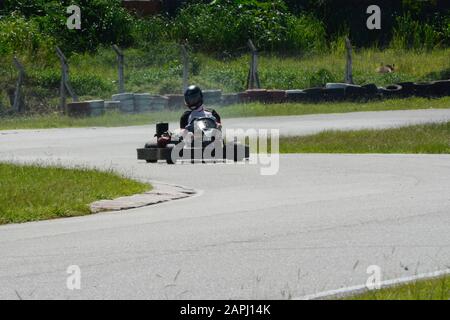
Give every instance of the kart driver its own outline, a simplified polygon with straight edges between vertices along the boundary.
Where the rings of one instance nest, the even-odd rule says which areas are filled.
[[[221,127],[221,119],[219,115],[216,111],[212,109],[208,109],[203,106],[203,95],[202,91],[199,87],[195,85],[190,85],[187,89],[184,94],[185,101],[185,105],[189,108],[182,116],[180,120],[180,128],[187,130],[192,131],[191,127],[195,119],[204,118],[210,118],[217,122],[218,127]]]
[[[221,126],[221,119],[218,113],[214,110],[210,109],[206,109],[203,105],[203,94],[200,88],[196,85],[192,85],[187,88],[184,95],[185,101],[185,105],[189,108],[181,117],[180,122],[181,136],[189,141],[192,137],[193,125],[195,120],[201,118],[210,118],[214,120],[217,124],[218,128],[222,127]],[[169,133],[165,133],[157,139],[157,147],[165,147],[169,142],[170,144],[171,136]]]

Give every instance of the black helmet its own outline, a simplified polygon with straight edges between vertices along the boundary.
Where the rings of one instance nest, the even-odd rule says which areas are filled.
[[[185,102],[187,106],[191,109],[194,109],[198,107],[203,104],[203,94],[200,88],[199,87],[195,85],[190,85],[186,90],[184,94]]]

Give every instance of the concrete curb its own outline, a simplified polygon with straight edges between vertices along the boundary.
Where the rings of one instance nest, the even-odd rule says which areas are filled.
[[[193,189],[182,186],[159,183],[152,182],[153,190],[140,194],[133,195],[110,200],[102,200],[94,202],[89,206],[92,213],[106,212],[111,211],[119,211],[126,210],[148,206],[164,202],[186,198],[195,195],[197,192]]]
[[[306,295],[307,296],[293,298],[293,300],[325,300],[342,298],[364,293],[369,291],[366,285],[359,285],[355,286],[349,287],[339,289],[321,292],[316,294]],[[384,289],[398,285],[405,284],[421,280],[431,279],[450,274],[450,269],[445,269],[443,270],[406,277],[382,281],[380,285],[380,289]]]

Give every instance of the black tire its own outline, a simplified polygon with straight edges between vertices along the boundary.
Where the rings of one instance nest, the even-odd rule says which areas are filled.
[[[422,97],[428,97],[430,94],[430,89],[432,85],[432,83],[428,82],[423,82],[421,83],[414,83],[414,89],[415,95]]]
[[[159,161],[155,160],[151,159],[153,160],[146,160],[147,163],[156,163]]]
[[[287,102],[301,102],[306,100],[307,95],[305,92],[301,91],[295,92],[296,91],[292,92],[287,91],[286,96]]]
[[[316,88],[310,88],[304,89],[305,97],[305,98],[307,101],[318,102],[325,100],[325,92],[324,88],[318,87],[314,87]]]
[[[172,159],[172,150],[174,146],[172,145],[169,146],[169,145],[165,148],[167,149],[163,152],[165,152],[165,156],[167,164],[174,164],[176,163],[176,159],[174,162]]]
[[[324,88],[324,95],[327,101],[340,101],[345,99],[345,89],[343,88]]]
[[[448,80],[442,80],[440,81],[434,81],[431,85],[428,91],[428,94],[433,97],[440,97],[449,96],[450,94],[450,81]]]
[[[374,96],[378,94],[379,92],[379,90],[376,84],[370,83],[372,84],[367,84],[362,86],[362,88],[364,88],[369,96]]]
[[[415,94],[414,83],[412,82],[402,82],[397,84],[403,87],[399,93],[402,97],[409,97],[414,95]]]
[[[398,96],[401,94],[402,90],[402,86],[397,84],[392,84],[394,85],[389,85],[384,88],[380,88],[380,91],[383,95],[384,96],[389,98]]]
[[[345,95],[347,99],[356,100],[362,100],[366,98],[367,94],[367,89],[363,87],[359,86],[349,86],[345,88]]]

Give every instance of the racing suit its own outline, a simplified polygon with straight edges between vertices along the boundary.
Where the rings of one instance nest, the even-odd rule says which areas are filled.
[[[189,110],[185,112],[182,116],[180,120],[180,128],[183,129],[187,129],[189,130],[195,119],[204,118],[210,118],[216,121],[219,125],[221,124],[221,120],[220,116],[215,110],[211,109],[204,108],[204,106],[202,105],[193,110]]]

